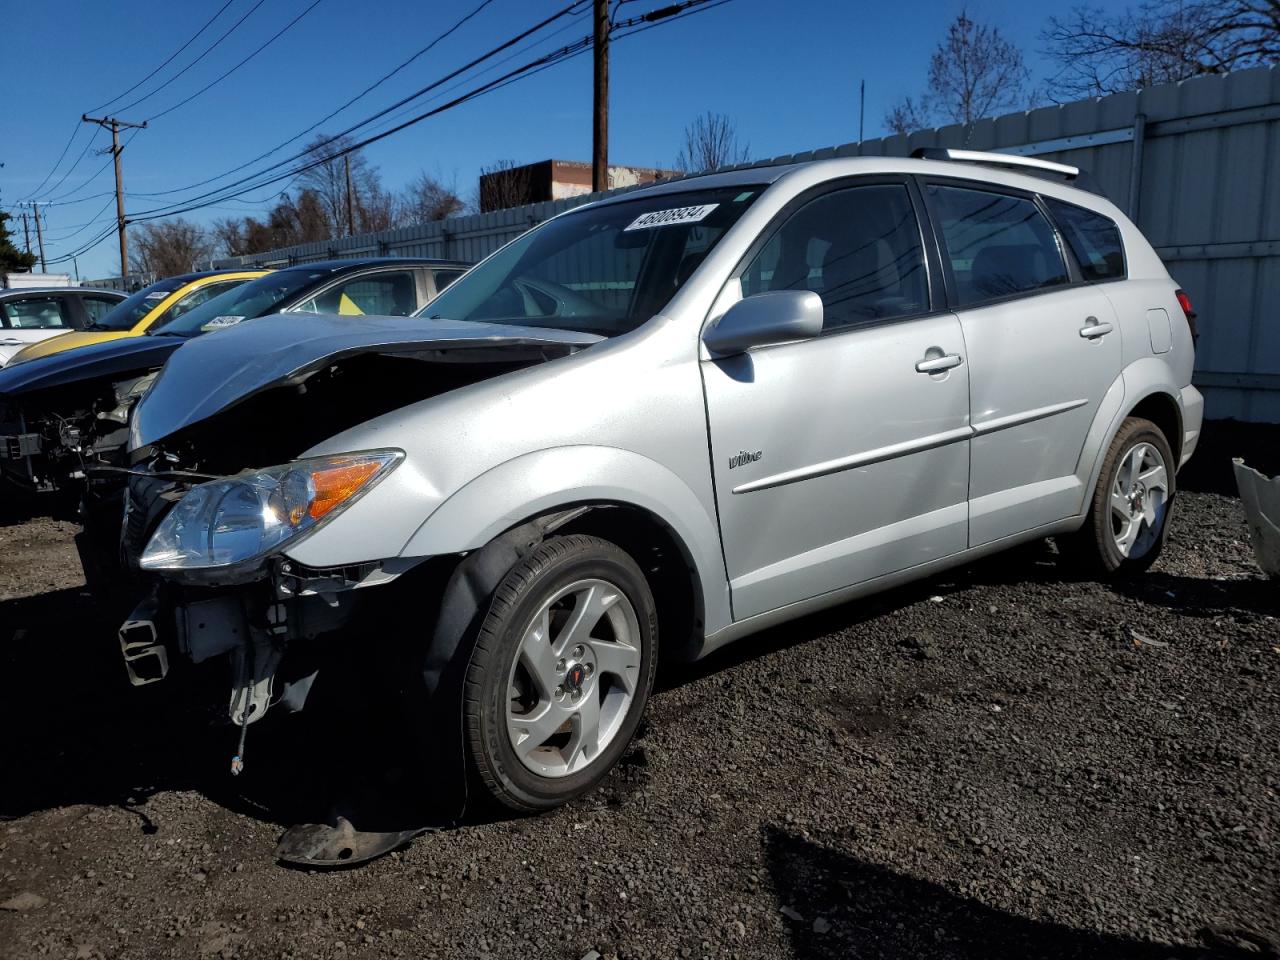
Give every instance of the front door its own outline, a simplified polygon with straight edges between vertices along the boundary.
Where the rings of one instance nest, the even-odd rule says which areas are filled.
[[[741,619],[958,552],[966,546],[969,455],[969,378],[961,327],[954,314],[931,312],[929,280],[916,210],[905,182],[856,183],[825,192],[792,209],[735,280],[744,296],[771,290],[813,290],[824,300],[824,333],[816,339],[757,348],[737,357],[703,361],[713,472],[735,619]]]
[[[954,296],[968,352],[974,434],[970,480],[970,546],[982,545],[1075,515],[1084,500],[1084,482],[1078,474],[1082,449],[1103,398],[1120,373],[1122,361],[1119,323],[1110,301],[1097,287],[1073,281],[1058,236],[1033,197],[934,181],[924,188],[953,277]]]

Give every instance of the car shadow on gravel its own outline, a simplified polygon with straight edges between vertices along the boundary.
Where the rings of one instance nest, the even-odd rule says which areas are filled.
[[[937,597],[963,592],[973,587],[1001,584],[1052,584],[1078,581],[1079,575],[1059,563],[1055,548],[1043,540],[1023,545],[932,577],[844,603],[744,637],[700,660],[685,663],[674,659],[659,668],[655,692],[676,689],[744,663],[862,625]]]
[[[958,895],[939,884],[904,875],[767,824],[762,830],[765,858],[777,901],[787,924],[793,956],[805,958],[914,958],[947,958],[951,960],[1083,960],[1087,958],[1120,958],[1138,960],[1252,960],[1276,956],[1271,944],[1246,933],[1206,930],[1201,934],[1205,946],[1172,946],[1099,933],[1015,915]]]
[[[1120,581],[1113,585],[1115,590],[1131,598],[1177,611],[1180,615],[1196,617],[1214,617],[1230,614],[1254,614],[1280,617],[1280,590],[1275,581],[1259,577],[1245,579],[1217,580],[1155,572],[1149,572],[1141,578],[1129,581]]]

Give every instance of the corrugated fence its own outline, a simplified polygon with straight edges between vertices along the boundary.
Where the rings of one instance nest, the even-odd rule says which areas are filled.
[[[922,145],[989,150],[1047,157],[1080,166],[1089,171],[1103,192],[1137,221],[1179,283],[1189,291],[1201,317],[1195,381],[1207,394],[1209,416],[1280,423],[1280,174],[1280,68],[1271,67],[1197,79],[985,120],[778,157],[748,166],[763,166],[839,156],[877,155],[904,156]],[[540,221],[601,195],[590,195],[344,239],[285,248],[251,256],[218,261],[218,265],[254,264],[279,266],[325,259],[389,254],[478,260]]]

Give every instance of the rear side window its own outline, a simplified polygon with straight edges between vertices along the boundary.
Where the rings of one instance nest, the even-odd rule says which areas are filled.
[[[824,308],[824,330],[919,314],[928,310],[927,280],[918,222],[905,185],[867,185],[840,190],[817,197],[796,211],[767,242],[740,278],[743,296],[778,290],[807,290],[820,294]]]
[[[1110,219],[1093,211],[1050,198],[1043,199],[1059,226],[1079,264],[1086,281],[1101,282],[1125,278],[1126,274],[1124,251],[1118,226]]]
[[[930,183],[927,188],[942,234],[943,243],[952,268],[960,305],[969,305],[1019,294],[1033,293],[1069,282],[1067,270],[1053,227],[1032,200],[1007,194]]]

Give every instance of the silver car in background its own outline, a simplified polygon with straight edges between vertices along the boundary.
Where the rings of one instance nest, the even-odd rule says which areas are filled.
[[[1075,169],[1011,156],[943,153],[920,159],[848,158],[705,175],[619,195],[555,217],[488,257],[414,318],[266,317],[184,345],[168,362],[131,423],[134,467],[122,549],[151,595],[120,633],[135,683],[161,678],[171,658],[232,657],[231,719],[244,728],[278,700],[297,709],[312,679],[317,637],[337,643],[381,673],[449,762],[441,781],[469,772],[496,799],[517,810],[544,810],[589,790],[621,756],[635,732],[663,655],[696,659],[748,633],[1036,538],[1056,536],[1065,559],[1100,574],[1136,574],[1157,559],[1167,532],[1177,470],[1197,446],[1203,401],[1191,382],[1194,345],[1187,301],[1139,230],[1109,201],[1074,186]]]

